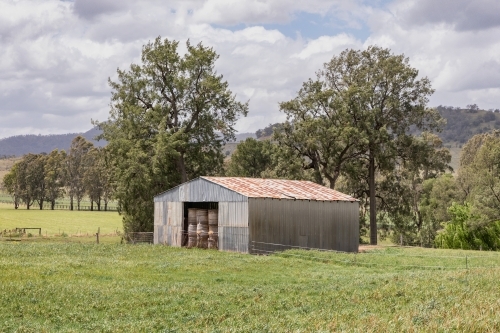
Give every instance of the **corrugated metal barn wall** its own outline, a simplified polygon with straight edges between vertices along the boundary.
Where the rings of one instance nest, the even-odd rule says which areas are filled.
[[[167,244],[173,246],[181,246],[182,239],[183,217],[183,202],[168,202],[164,201],[162,202],[155,202],[154,232],[154,244]]]
[[[290,246],[295,246],[351,252],[357,252],[359,243],[359,202],[333,201],[321,201],[250,198],[248,206],[249,212],[250,252],[263,253],[283,250]]]
[[[180,185],[155,197],[154,236],[154,244],[165,244],[173,246],[181,246],[182,238],[181,239],[184,217],[184,202],[218,202],[219,206],[218,224],[219,240],[219,250],[230,251],[247,253],[249,241],[248,233],[248,198],[240,194],[203,179],[199,178],[192,181]]]

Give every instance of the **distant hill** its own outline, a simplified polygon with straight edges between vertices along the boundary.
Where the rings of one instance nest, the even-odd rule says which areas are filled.
[[[55,149],[64,150],[68,150],[71,144],[71,142],[76,136],[80,135],[84,137],[88,140],[94,143],[95,146],[102,146],[106,145],[106,141],[97,141],[93,139],[100,134],[100,130],[95,128],[83,133],[74,133],[54,135],[21,135],[0,139],[0,156],[4,155],[9,156],[21,156],[30,153],[48,153]]]
[[[443,106],[436,107],[442,117],[446,119],[447,123],[443,130],[439,135],[448,148],[459,148],[470,139],[473,135],[487,132],[493,129],[500,129],[500,110],[481,110],[475,105],[471,105],[466,108],[462,108]],[[55,149],[68,149],[74,137],[81,135],[98,146],[102,146],[106,145],[106,141],[95,141],[94,139],[101,131],[95,128],[83,133],[75,133],[56,135],[21,135],[0,139],[0,156],[21,156],[28,153],[40,153],[44,152],[48,153]],[[250,137],[254,138],[265,139],[271,136],[274,128],[280,124],[270,124],[254,133],[242,133],[236,134],[236,141],[233,143],[228,143],[224,150],[227,156],[235,150],[236,144]],[[459,156],[459,150],[455,155]]]
[[[95,128],[83,133],[74,133],[54,135],[21,135],[0,139],[0,156],[21,156],[30,153],[48,153],[55,149],[64,150],[68,150],[71,144],[71,142],[76,136],[80,135],[93,142],[95,146],[104,146],[108,143],[102,140],[98,141],[94,140],[101,132],[99,129]],[[249,137],[256,137],[254,133],[240,133],[236,135],[236,142],[242,141]]]
[[[500,110],[497,109],[493,111],[479,110],[477,106],[474,105],[464,109],[453,107],[439,106],[437,109],[441,116],[447,120],[447,123],[443,130],[439,135],[444,143],[455,143],[460,146],[468,141],[473,135],[484,133],[494,129],[500,129]]]

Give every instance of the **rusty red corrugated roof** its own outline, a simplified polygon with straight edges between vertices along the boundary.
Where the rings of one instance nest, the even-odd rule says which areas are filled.
[[[200,177],[248,197],[257,198],[297,199],[302,200],[333,201],[359,201],[348,195],[315,183],[307,181],[276,179],[248,178],[242,177]]]

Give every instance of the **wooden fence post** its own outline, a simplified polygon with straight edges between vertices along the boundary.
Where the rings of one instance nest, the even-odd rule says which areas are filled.
[[[97,233],[96,234],[96,239],[98,245],[99,243],[99,236],[100,232],[100,228],[99,226]]]

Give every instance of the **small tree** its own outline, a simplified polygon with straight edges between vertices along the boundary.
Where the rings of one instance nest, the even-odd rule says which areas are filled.
[[[14,204],[15,209],[18,209],[21,199],[21,188],[18,173],[18,165],[15,163],[8,173],[4,176],[3,181],[3,186],[6,190],[8,194],[12,196]]]
[[[49,201],[51,205],[51,209],[54,210],[56,201],[57,199],[62,197],[64,193],[65,167],[66,154],[65,151],[59,151],[56,149],[51,152],[46,158],[45,163],[45,176],[44,174],[46,190],[45,192],[47,201]]]

